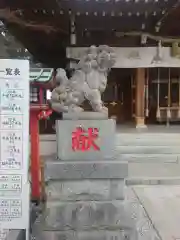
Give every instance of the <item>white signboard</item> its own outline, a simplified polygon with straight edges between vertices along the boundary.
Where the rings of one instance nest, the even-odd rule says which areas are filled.
[[[29,154],[29,62],[26,60],[14,60],[2,59],[0,62],[0,229],[24,229],[28,230],[29,220],[29,200],[30,190],[28,180]]]

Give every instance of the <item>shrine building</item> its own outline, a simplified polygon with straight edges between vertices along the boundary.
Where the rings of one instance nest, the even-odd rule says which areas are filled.
[[[6,25],[8,29],[28,50],[43,66],[42,73],[46,67],[49,69],[49,77],[46,81],[51,79],[57,68],[65,68],[70,77],[84,50],[91,45],[108,45],[114,48],[117,58],[116,64],[111,71],[108,77],[108,85],[106,90],[102,97],[105,105],[109,108],[109,116],[115,118],[118,124],[133,124],[137,127],[141,127],[151,124],[179,124],[180,120],[180,51],[179,47],[180,37],[180,26],[178,23],[180,19],[180,8],[179,1],[175,0],[54,0],[48,1],[44,0],[34,1],[6,1],[0,2],[0,18]],[[31,88],[31,95],[36,95],[38,84],[34,84]],[[7,9],[14,14],[9,19],[6,14],[3,15],[1,11],[7,11]],[[43,120],[43,129],[49,128],[45,119]],[[32,79],[37,83],[42,74],[39,69],[39,77]],[[44,95],[43,94],[45,103],[48,97],[46,88]]]

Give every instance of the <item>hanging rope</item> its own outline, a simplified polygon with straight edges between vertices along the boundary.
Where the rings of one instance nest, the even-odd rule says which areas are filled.
[[[157,81],[158,79],[157,92],[157,107],[156,118],[159,119],[160,119],[161,115],[160,117],[160,70],[158,67],[158,76],[156,77],[158,77]]]
[[[118,100],[118,89],[117,84],[116,82],[114,87],[115,97],[115,101],[117,104]]]
[[[146,82],[146,87],[145,91],[146,95],[146,103],[145,116],[148,117],[149,115],[149,69],[147,69]]]

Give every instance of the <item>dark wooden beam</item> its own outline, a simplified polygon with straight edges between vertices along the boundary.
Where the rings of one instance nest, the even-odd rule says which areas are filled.
[[[66,11],[70,10],[76,13],[78,12],[83,13],[87,12],[92,13],[94,12],[101,13],[104,11],[107,13],[115,12],[113,13],[119,14],[119,12],[126,12],[126,13],[130,12],[135,14],[138,12],[143,15],[146,11],[147,12],[151,15],[154,11],[157,13],[161,12],[168,7],[170,3],[169,2],[173,3],[176,0],[166,1],[159,1],[149,0],[148,2],[144,1],[131,1],[133,0],[127,1],[117,1],[117,2],[113,0],[106,2],[108,1],[97,1],[93,0],[87,1],[83,1],[73,0],[73,5],[71,0],[61,0],[60,2],[59,0],[60,6],[60,8]]]
[[[169,20],[170,19],[174,18],[174,13],[178,10],[176,9],[180,8],[180,1],[178,0],[173,0],[175,1],[170,1],[169,5],[170,6],[166,8],[165,13],[161,18],[159,18],[155,26],[155,31],[157,32],[161,32],[164,25],[165,28],[166,26],[166,25]],[[173,25],[172,26],[173,28]]]
[[[81,16],[77,16],[79,17],[76,17],[76,26],[78,30],[91,30],[95,31],[97,30],[110,31],[114,30],[123,32],[132,31],[145,31],[152,32],[150,31],[154,29],[154,22],[156,18],[154,19],[149,18],[145,18],[145,16],[137,17],[138,16],[134,16],[111,17],[104,17],[96,16],[98,17],[93,16],[89,16],[85,17]]]
[[[32,22],[47,23],[55,28],[57,31],[67,33],[69,32],[70,18],[69,14],[67,15],[63,15],[56,11],[50,10],[44,11],[46,10],[37,10],[37,9],[32,11],[30,10],[24,10],[22,11],[22,15],[21,17],[27,21]]]
[[[56,9],[60,6],[59,5],[56,0],[46,1],[48,0],[12,0],[1,0],[0,3],[0,8],[8,8],[12,10],[19,9],[27,9],[31,10],[36,9]]]

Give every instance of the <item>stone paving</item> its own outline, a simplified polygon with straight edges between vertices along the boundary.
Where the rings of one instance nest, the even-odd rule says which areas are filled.
[[[129,204],[129,210],[132,217],[136,225],[138,233],[138,240],[162,240],[158,235],[158,234],[146,212],[146,211],[143,206],[139,200],[138,195],[137,197],[136,193],[132,187],[128,187],[126,190],[126,194],[127,200]]]
[[[151,219],[150,222],[152,222],[158,238],[154,239],[171,240],[176,240],[180,239],[180,229],[179,225],[180,221],[180,185],[178,186],[136,186],[131,189],[145,210],[147,214],[146,215]],[[146,226],[143,223],[142,226]],[[142,238],[145,239],[150,239],[148,238]],[[132,197],[129,198],[132,199]],[[151,225],[152,228],[152,224]]]

